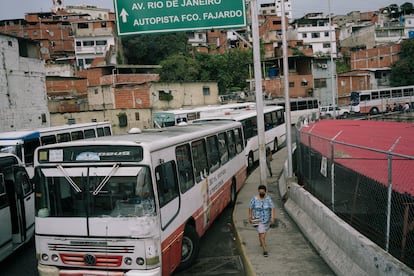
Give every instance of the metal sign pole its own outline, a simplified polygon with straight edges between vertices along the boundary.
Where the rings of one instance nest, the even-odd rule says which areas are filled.
[[[254,72],[256,99],[257,121],[259,152],[260,178],[260,183],[266,185],[267,185],[266,166],[265,140],[264,123],[263,104],[262,81],[261,67],[260,54],[260,49],[259,30],[258,17],[257,0],[251,0],[250,5],[251,11],[252,27],[253,49]]]

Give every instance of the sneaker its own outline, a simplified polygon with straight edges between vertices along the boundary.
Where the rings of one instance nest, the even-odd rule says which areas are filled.
[[[264,253],[263,251],[263,256],[266,257],[268,257],[268,252],[266,250]]]

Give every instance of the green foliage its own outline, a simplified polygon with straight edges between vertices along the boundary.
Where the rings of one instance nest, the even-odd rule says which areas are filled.
[[[122,44],[125,52],[125,56],[129,64],[134,64],[157,65],[163,60],[172,55],[180,53],[186,53],[188,49],[188,36],[184,33],[168,33],[166,34],[146,34],[126,37],[122,39]]]
[[[392,65],[391,70],[390,78],[390,82],[391,86],[397,86],[414,85],[414,78],[412,77],[414,74],[414,39],[407,39],[401,44],[400,59]]]
[[[204,53],[195,53],[192,57],[180,54],[181,55],[174,55],[167,58],[159,64],[163,67],[158,72],[160,75],[160,81],[218,81],[219,93],[221,94],[225,93],[231,89],[231,87],[239,87],[241,91],[247,84],[245,80],[249,77],[248,72],[248,64],[252,62],[252,55],[250,51],[246,51],[242,49],[233,49],[232,51],[228,51],[223,54],[217,54],[213,55]]]
[[[337,60],[336,63],[336,70],[338,74],[341,73],[347,72],[351,71],[350,67],[347,63],[342,60]]]
[[[183,81],[185,82],[190,81],[194,81],[198,80],[199,72],[200,71],[198,62],[194,59],[190,57],[181,54],[177,54],[168,57],[160,63],[162,68],[158,71],[160,76],[160,80],[169,82],[176,81],[178,82]]]

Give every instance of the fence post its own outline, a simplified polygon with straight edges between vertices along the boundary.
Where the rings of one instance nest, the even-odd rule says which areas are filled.
[[[331,206],[333,213],[335,210],[335,204],[334,206],[335,198],[335,193],[334,195],[335,189],[335,172],[334,165],[335,167],[334,159],[335,155],[334,150],[334,141],[342,132],[342,130],[341,130],[330,140],[331,152]]]
[[[386,235],[386,251],[389,252],[389,247],[390,231],[391,211],[392,188],[392,152],[399,141],[401,137],[398,137],[394,143],[389,150],[388,153],[387,160],[388,158],[388,186],[387,193],[388,191],[387,206],[387,216]]]

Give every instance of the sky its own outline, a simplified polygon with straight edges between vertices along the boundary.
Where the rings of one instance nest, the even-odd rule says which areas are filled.
[[[391,4],[395,4],[400,5],[406,2],[410,2],[414,4],[414,1],[408,0],[290,0],[292,1],[293,17],[297,18],[301,17],[307,13],[314,12],[322,12],[325,14],[329,14],[329,1],[330,1],[330,10],[336,15],[345,14],[351,11],[370,11],[385,7]],[[48,12],[51,10],[52,0],[2,0],[3,6],[0,10],[0,20],[24,18],[25,13],[36,12]],[[92,5],[103,8],[109,8],[112,12],[114,8],[113,0],[63,0],[65,5],[79,5],[83,4]],[[261,1],[271,2],[271,0],[258,0]],[[142,0],[137,0],[136,2],[144,1]],[[119,2],[123,0],[115,0]]]

